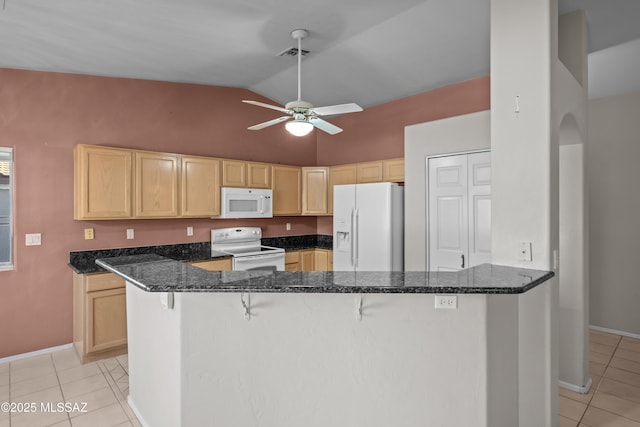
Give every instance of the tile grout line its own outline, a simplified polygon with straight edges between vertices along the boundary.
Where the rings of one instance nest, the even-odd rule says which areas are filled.
[[[118,389],[117,384],[115,380],[112,376],[108,368],[104,365],[100,359],[97,363],[100,370],[102,371],[109,386],[116,397],[117,402],[131,424],[133,423],[127,411],[122,402],[125,401],[126,403],[126,396]],[[118,360],[114,358],[116,361]]]
[[[59,371],[52,353],[50,353],[51,357],[51,360],[53,364],[56,377],[62,398],[63,402],[67,403],[66,402],[66,400],[64,392],[62,388],[59,376]],[[67,419],[69,423],[69,425],[72,425],[70,416],[68,412],[66,412]]]
[[[610,366],[612,360],[622,341],[622,337],[621,335],[608,362],[606,366],[600,381],[594,391],[593,395],[590,400],[578,424],[582,423],[583,418],[587,411],[591,407],[591,403],[599,389],[600,384]],[[597,409],[608,413],[613,415],[633,422],[638,424],[638,421],[627,417],[623,415],[612,412],[606,409],[600,408],[595,406],[593,407]],[[626,399],[620,396],[612,395],[617,398],[631,403],[635,405],[640,405],[640,403]],[[621,384],[629,385],[630,384],[623,383],[614,379],[608,378],[606,380],[617,382]]]

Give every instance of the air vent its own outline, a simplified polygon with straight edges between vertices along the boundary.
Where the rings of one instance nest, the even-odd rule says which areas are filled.
[[[278,56],[289,56],[294,57],[298,55],[298,48],[296,47],[291,47],[280,53]],[[301,50],[302,56],[306,56],[310,52],[307,50],[303,49]]]

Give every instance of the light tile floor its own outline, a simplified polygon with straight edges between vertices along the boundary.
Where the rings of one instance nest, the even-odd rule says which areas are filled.
[[[560,388],[560,427],[640,427],[640,340],[630,338],[592,330],[590,334],[590,371],[593,382],[589,394],[580,394]]]
[[[66,427],[70,426],[105,427],[121,426],[126,427],[141,426],[127,403],[128,387],[128,364],[126,355],[102,360],[82,365],[73,349],[69,349],[12,362],[0,364],[0,403],[9,402],[17,412],[8,412],[0,410],[0,427],[43,427],[47,426]],[[25,404],[28,409],[35,409],[35,412],[24,412]]]
[[[73,350],[69,349],[0,365],[0,402],[23,403],[36,403],[37,411],[33,413],[8,413],[0,411],[0,427],[7,427],[86,426],[90,427],[141,426],[126,401],[128,390],[128,367],[126,355],[81,365]],[[640,427],[640,340],[590,330],[590,370],[593,382],[590,392],[584,395],[560,388],[560,427]],[[75,404],[86,404],[86,412],[53,412],[42,411],[41,403],[50,403],[66,402],[72,410]]]

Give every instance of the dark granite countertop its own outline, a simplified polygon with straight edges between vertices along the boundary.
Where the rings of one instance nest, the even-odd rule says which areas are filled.
[[[151,254],[160,255],[178,261],[197,261],[226,258],[231,256],[222,253],[211,255],[211,242],[196,242],[198,243],[175,244],[152,246],[80,251],[72,251],[69,255],[69,265],[77,274],[86,274],[106,271],[95,263],[96,259],[102,258]],[[313,235],[303,235],[272,237],[266,237],[262,239],[262,245],[282,248],[288,251],[316,248],[332,250],[332,235]]]
[[[468,293],[481,294],[514,294],[523,293],[555,276],[553,272],[526,269],[485,264],[458,272],[302,272],[230,271],[219,272],[203,270],[185,263],[153,254],[98,259],[96,263],[146,291],[153,292],[267,292],[276,293],[297,292],[320,293],[415,293],[460,294]]]

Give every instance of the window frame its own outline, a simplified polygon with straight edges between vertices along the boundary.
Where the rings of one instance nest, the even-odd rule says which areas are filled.
[[[8,222],[9,230],[9,262],[4,262],[0,261],[0,271],[13,270],[15,262],[14,233],[14,186],[15,188],[14,180],[14,152],[13,148],[7,147],[0,147],[0,161],[9,161],[9,182],[8,186],[9,208]]]

